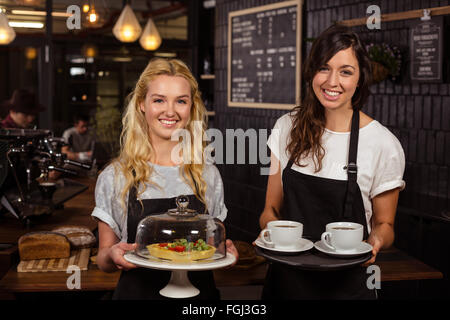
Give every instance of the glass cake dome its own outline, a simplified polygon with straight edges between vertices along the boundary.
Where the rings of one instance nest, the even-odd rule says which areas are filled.
[[[222,222],[218,219],[206,214],[201,214],[195,210],[189,209],[189,197],[182,195],[175,199],[177,208],[171,209],[165,213],[157,215],[150,215],[140,221],[137,228],[136,239],[137,246],[136,250],[136,254],[142,257],[152,260],[181,263],[205,262],[218,260],[226,257],[226,239],[225,228]]]

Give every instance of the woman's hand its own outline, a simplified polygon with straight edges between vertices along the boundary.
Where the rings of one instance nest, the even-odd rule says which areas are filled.
[[[370,260],[363,264],[364,267],[374,263],[377,255],[380,250],[389,248],[394,243],[394,227],[395,215],[398,201],[399,189],[390,190],[378,195],[372,199],[373,214],[372,219],[372,230],[367,240],[368,243],[372,245],[373,248],[372,253],[372,257]]]
[[[100,270],[107,272],[115,272],[119,269],[123,270],[127,270],[138,267],[126,261],[123,256],[126,252],[131,250],[135,250],[137,246],[136,244],[129,244],[124,242],[120,242],[120,240],[108,224],[104,223],[106,222],[98,221],[99,241],[99,248],[97,256],[97,264]]]
[[[136,249],[137,245],[136,243],[132,244],[121,242],[119,242],[111,247],[109,253],[110,258],[117,268],[121,270],[125,270],[127,271],[131,269],[137,268],[137,266],[125,260],[123,256],[127,251],[131,251]]]
[[[236,248],[233,243],[230,239],[227,239],[226,242],[226,251],[231,254],[235,256],[236,258],[235,262],[231,265],[230,266],[230,267],[234,266],[237,262],[239,258],[239,254]]]
[[[372,255],[371,259],[364,263],[363,266],[366,267],[374,263],[376,259],[376,257],[378,253],[382,247],[383,246],[383,242],[381,238],[376,235],[377,234],[372,233],[367,240],[368,243],[373,247],[372,251]]]

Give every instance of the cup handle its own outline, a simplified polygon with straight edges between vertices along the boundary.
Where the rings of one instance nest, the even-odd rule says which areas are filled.
[[[331,236],[333,235],[329,232],[324,232],[323,234],[322,232],[321,239],[322,243],[327,247],[332,250],[336,250],[335,249],[331,244]]]
[[[260,236],[265,245],[267,245],[269,247],[274,247],[275,243],[271,241],[266,239],[266,233],[269,233],[269,239],[271,239],[271,230],[269,229],[265,229],[261,231]]]

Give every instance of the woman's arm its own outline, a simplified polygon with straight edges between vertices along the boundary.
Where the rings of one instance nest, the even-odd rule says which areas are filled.
[[[101,221],[98,222],[99,240],[99,250],[97,256],[97,264],[100,269],[105,272],[112,272],[116,271],[120,269],[128,270],[136,267],[135,265],[128,262],[122,257],[126,251],[134,250],[136,248],[136,244],[130,244],[122,242],[119,242],[119,239],[109,225]]]
[[[259,220],[261,229],[265,228],[268,222],[279,219],[283,201],[283,192],[281,174],[281,169],[280,162],[272,152],[271,159],[270,174],[268,180],[267,189],[266,194],[265,207],[261,215]]]
[[[400,189],[396,188],[385,192],[378,195],[372,199],[373,214],[372,219],[372,230],[367,241],[374,247],[372,252],[373,256],[365,265],[368,265],[374,263],[379,250],[388,248],[394,243],[394,223]]]

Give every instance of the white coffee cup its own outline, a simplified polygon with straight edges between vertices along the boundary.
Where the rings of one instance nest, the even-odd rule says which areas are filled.
[[[272,221],[267,224],[267,228],[261,231],[260,236],[265,245],[269,247],[273,247],[282,249],[284,248],[288,249],[294,247],[302,237],[303,229],[303,224],[299,222],[294,221],[282,220],[275,220],[277,221]]]
[[[326,232],[322,233],[321,240],[324,245],[330,249],[334,251],[352,251],[356,249],[361,243],[363,239],[363,225],[357,223],[347,222],[337,222],[333,223],[326,224]]]

